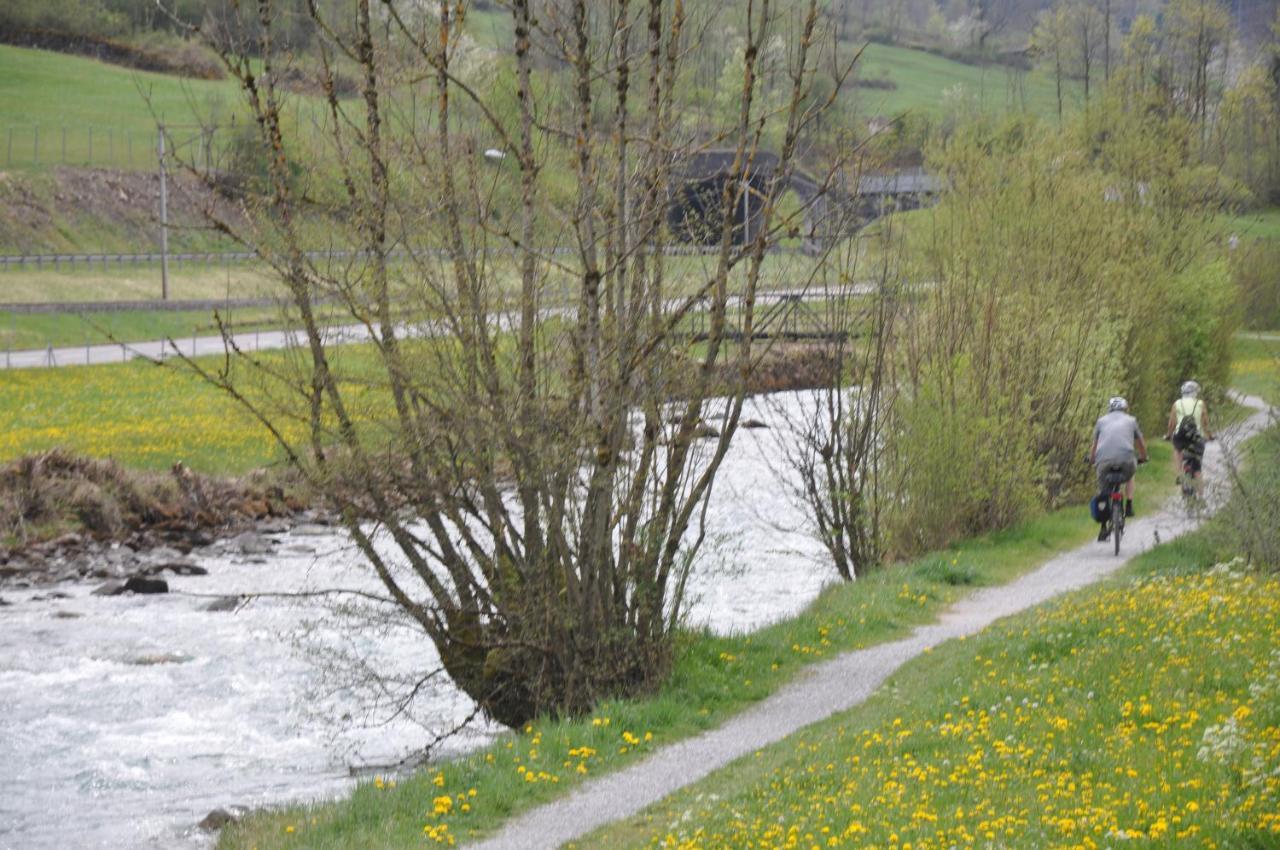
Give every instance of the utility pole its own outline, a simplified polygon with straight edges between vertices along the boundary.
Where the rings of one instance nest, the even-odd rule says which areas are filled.
[[[168,300],[169,291],[168,270],[167,207],[167,185],[165,155],[165,136],[163,124],[158,127],[158,148],[160,187],[160,224],[161,246],[162,300]]]

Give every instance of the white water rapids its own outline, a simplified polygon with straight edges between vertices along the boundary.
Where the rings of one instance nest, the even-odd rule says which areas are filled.
[[[224,546],[195,553],[209,576],[167,577],[173,594],[156,596],[91,597],[91,582],[0,592],[11,605],[0,608],[0,849],[49,850],[56,848],[161,848],[206,846],[212,839],[194,826],[211,809],[236,805],[252,807],[334,796],[352,786],[346,760],[391,762],[429,739],[430,733],[408,722],[351,732],[316,710],[317,666],[296,641],[306,631],[311,642],[328,640],[324,603],[281,599],[259,599],[233,613],[207,612],[210,600],[182,593],[229,595],[310,588],[371,586],[358,554],[338,534],[278,534],[275,554],[252,559]],[[689,622],[723,632],[750,630],[801,610],[833,577],[780,476],[791,477],[777,444],[785,422],[776,407],[797,411],[809,394],[777,394],[764,401],[748,401],[743,417],[769,423],[771,429],[739,430],[712,494],[707,520],[708,533],[690,584]],[[430,666],[432,651],[422,637],[390,631],[357,636],[361,648],[416,669]],[[470,702],[442,682],[419,699],[418,710],[446,729],[470,714]],[[448,744],[456,750],[481,744],[495,731],[481,724]],[[53,592],[67,593],[66,599],[32,599]]]

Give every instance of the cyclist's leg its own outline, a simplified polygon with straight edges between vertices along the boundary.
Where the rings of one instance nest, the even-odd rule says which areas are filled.
[[[1132,459],[1122,464],[1127,478],[1125,485],[1125,516],[1130,517],[1134,516],[1133,503],[1133,498],[1135,490],[1136,459]]]

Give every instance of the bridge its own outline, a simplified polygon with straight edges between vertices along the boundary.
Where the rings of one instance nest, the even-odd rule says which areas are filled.
[[[785,181],[776,180],[780,157],[771,151],[757,151],[744,175],[734,168],[736,150],[708,150],[693,153],[678,164],[676,174],[678,187],[673,191],[667,212],[667,225],[678,241],[704,246],[718,243],[727,217],[731,218],[731,238],[733,245],[747,244],[760,230],[765,202],[771,191],[776,197],[793,190],[804,205],[803,238],[808,248],[820,248],[850,234],[889,212],[919,208],[933,202],[943,189],[942,181],[930,174],[915,172],[860,176],[852,189],[838,183],[824,184],[802,171],[794,170]],[[746,191],[731,190],[728,195],[734,199],[732,211],[724,207],[726,184],[740,179]]]

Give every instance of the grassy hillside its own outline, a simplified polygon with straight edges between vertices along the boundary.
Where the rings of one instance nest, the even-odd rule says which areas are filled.
[[[1023,72],[1001,66],[982,67],[961,63],[923,51],[880,44],[868,44],[864,52],[860,77],[872,79],[887,79],[897,87],[890,90],[860,89],[857,94],[861,112],[866,115],[894,115],[906,111],[920,112],[936,117],[944,115],[950,110],[970,111],[971,104],[995,112],[1025,110],[1044,117],[1056,116],[1056,98],[1053,79],[1041,72]],[[1075,83],[1064,87],[1064,108],[1070,109],[1076,106],[1079,88]]]
[[[219,123],[229,122],[236,113],[236,86],[230,81],[208,82],[133,70],[89,59],[39,50],[0,46],[0,167],[29,167],[37,162],[32,153],[36,139],[32,128],[39,127],[39,165],[63,162],[62,128],[66,127],[66,163],[75,164],[89,163],[89,127],[93,127],[93,164],[121,168],[151,168],[157,118],[173,125],[193,124],[197,116]]]
[[[135,169],[152,167],[156,119],[176,127],[202,122],[223,125],[243,116],[234,82],[192,80],[129,69],[85,58],[46,51],[0,46],[0,167],[30,167],[64,163]],[[1000,67],[979,68],[908,48],[871,44],[866,47],[860,77],[889,80],[895,89],[857,89],[855,95],[863,115],[892,115],[911,110],[939,117],[949,109],[968,109],[971,103],[990,110],[1022,109],[1046,116],[1056,113],[1052,80],[1038,73],[1024,74]],[[472,14],[466,25],[481,44],[504,43],[509,37],[509,16],[486,12]],[[174,131],[183,141],[196,135],[194,129]],[[297,95],[294,102],[305,106],[311,99]]]

